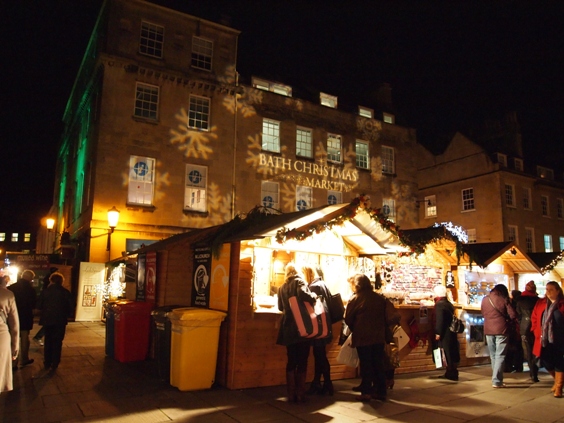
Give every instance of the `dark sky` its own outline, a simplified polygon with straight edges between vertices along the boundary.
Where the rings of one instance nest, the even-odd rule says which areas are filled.
[[[383,81],[391,84],[398,122],[417,129],[419,141],[438,153],[453,132],[485,119],[503,115],[507,111],[516,111],[522,127],[526,161],[563,160],[560,145],[564,139],[564,8],[563,2],[537,1],[447,1],[419,2],[415,1],[197,0],[153,0],[159,3],[217,22],[228,16],[233,27],[242,31],[239,41],[238,68],[245,82],[255,75],[293,85],[296,91],[314,95],[321,91],[339,96],[339,105],[371,105],[369,100]],[[0,175],[3,184],[0,226],[19,221],[34,225],[48,212],[52,200],[56,152],[62,129],[62,115],[102,0],[13,0],[0,5],[0,35],[2,42],[2,64],[0,68],[0,94],[2,109],[0,116],[0,133],[3,158]]]

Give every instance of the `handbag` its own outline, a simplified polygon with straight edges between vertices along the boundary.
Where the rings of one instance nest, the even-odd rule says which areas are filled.
[[[344,344],[342,345],[336,358],[337,362],[344,365],[355,368],[358,367],[359,362],[358,353],[356,348],[351,346],[352,342],[352,334],[348,336],[348,337]]]
[[[455,315],[453,315],[451,325],[450,323],[449,329],[451,332],[459,334],[464,332],[465,328],[464,322]]]
[[[301,300],[296,296],[289,297],[289,305],[297,327],[299,335],[303,338],[314,339],[327,337],[329,333],[329,325],[327,313],[320,297],[317,298],[314,305]]]
[[[340,293],[330,295],[328,306],[332,324],[342,320],[344,316],[345,309],[343,303]]]

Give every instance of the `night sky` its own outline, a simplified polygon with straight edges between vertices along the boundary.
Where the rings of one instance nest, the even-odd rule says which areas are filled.
[[[238,69],[245,83],[254,75],[292,85],[295,97],[314,97],[320,91],[339,96],[339,105],[352,108],[359,104],[369,106],[379,85],[384,82],[391,84],[397,122],[417,129],[418,140],[434,152],[441,152],[454,132],[486,119],[499,117],[508,111],[516,111],[522,128],[525,160],[553,166],[558,174],[563,157],[560,146],[564,138],[564,8],[563,2],[472,1],[406,1],[206,0],[153,0],[157,3],[217,22],[229,17],[232,26],[242,32],[239,39]],[[1,100],[0,131],[3,161],[0,171],[3,204],[0,210],[0,226],[23,224],[32,229],[46,215],[52,202],[56,153],[61,134],[63,112],[102,0],[13,0],[0,5],[0,32],[3,54],[0,69],[0,96]]]

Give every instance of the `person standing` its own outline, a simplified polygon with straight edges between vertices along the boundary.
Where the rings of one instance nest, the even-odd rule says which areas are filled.
[[[278,295],[278,308],[283,313],[277,340],[277,344],[286,346],[287,354],[286,375],[288,399],[289,402],[306,402],[306,395],[305,382],[307,371],[308,358],[311,340],[300,336],[297,325],[292,313],[289,302],[290,297],[296,296],[301,301],[307,302],[313,305],[316,301],[317,295],[311,292],[303,278],[298,272],[294,263],[291,262],[286,265],[285,272],[285,283],[279,288]]]
[[[9,275],[2,275],[0,278],[0,393],[13,390],[13,380],[12,363],[16,360],[18,355],[19,333],[19,320],[15,298],[14,294],[6,288],[7,283],[9,280]]]
[[[347,305],[344,318],[352,333],[352,348],[356,347],[358,352],[361,378],[361,394],[357,399],[364,402],[373,399],[386,401],[387,391],[385,373],[385,358],[386,326],[389,326],[394,312],[392,304],[383,296],[375,292],[369,278],[363,274],[356,274],[352,280],[353,295]]]
[[[554,384],[551,390],[556,398],[562,398],[562,390],[564,383],[564,295],[560,284],[554,281],[551,281],[546,284],[546,296],[536,302],[531,318],[532,329],[534,332],[535,338],[533,350],[533,354],[541,359],[541,363],[554,378]]]
[[[7,288],[14,293],[15,298],[18,311],[18,315],[20,326],[20,350],[19,361],[21,367],[31,364],[35,361],[29,358],[29,353],[30,343],[29,334],[33,327],[33,312],[36,306],[37,293],[30,282],[35,278],[35,273],[30,270],[24,270],[18,281]],[[13,367],[17,369],[17,360],[14,360]]]
[[[332,342],[332,330],[330,325],[329,327],[328,337],[320,339],[315,339],[311,341],[312,345],[314,360],[314,376],[307,394],[319,394],[323,395],[327,393],[332,396],[334,394],[334,390],[331,378],[330,364],[327,358],[326,346]],[[309,286],[310,291],[321,297],[324,304],[325,309],[328,310],[327,303],[330,299],[332,294],[326,285],[323,279],[323,270],[318,266],[314,269],[310,266],[304,266],[303,271],[304,277]],[[323,375],[323,387],[321,384],[321,378]],[[330,320],[332,316],[328,316]]]
[[[55,272],[50,277],[50,284],[42,293],[39,300],[40,318],[40,324],[45,328],[44,355],[44,370],[54,372],[58,368],[61,358],[62,345],[65,334],[68,321],[72,314],[74,308],[71,294],[67,289],[63,287],[64,277],[61,273]]]
[[[515,310],[510,304],[508,288],[502,284],[497,284],[492,289],[488,295],[484,297],[481,303],[481,311],[484,318],[484,331],[489,349],[492,371],[492,387],[497,388],[505,387],[503,380],[504,363],[508,348],[508,342],[509,330],[512,330],[513,321],[517,316]]]
[[[449,329],[452,322],[455,311],[453,304],[447,299],[447,288],[443,285],[438,285],[434,287],[435,315],[435,339],[439,347],[443,349],[447,364],[446,371],[443,377],[453,381],[458,381],[459,377],[459,373],[457,369],[460,361],[460,348],[457,335]]]
[[[529,375],[532,382],[539,382],[538,375],[538,370],[537,359],[533,354],[533,347],[535,339],[535,335],[532,331],[532,327],[531,318],[534,307],[538,300],[538,298],[534,281],[530,281],[526,284],[525,289],[516,301],[516,310],[518,317],[521,338],[523,351],[529,367]]]
[[[42,292],[49,286],[50,281],[49,279],[52,274],[58,271],[58,269],[54,267],[50,267],[50,273],[44,277],[43,281]],[[44,329],[42,326],[38,331],[33,337],[33,341],[43,346]]]

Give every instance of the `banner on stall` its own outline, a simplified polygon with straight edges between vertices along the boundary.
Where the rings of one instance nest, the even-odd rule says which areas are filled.
[[[100,320],[102,315],[102,297],[104,285],[105,271],[105,267],[104,263],[84,262],[80,262],[78,294],[75,321],[93,321]]]
[[[230,244],[223,244],[219,258],[212,257],[210,291],[209,308],[215,310],[224,311],[228,311],[229,282],[230,260]]]

